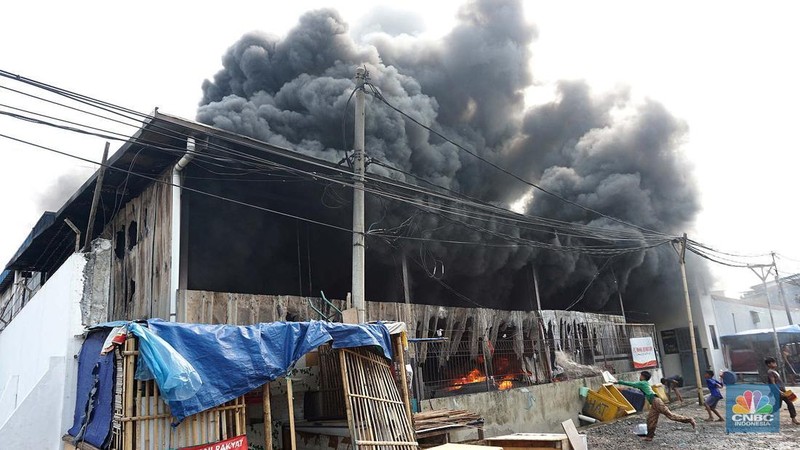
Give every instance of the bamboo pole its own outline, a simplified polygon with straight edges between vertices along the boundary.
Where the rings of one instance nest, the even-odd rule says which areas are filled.
[[[221,429],[222,431],[222,440],[228,439],[227,422],[227,410],[223,410],[225,411],[221,411],[221,415],[222,425]]]
[[[286,378],[287,382],[287,395],[289,415],[290,429],[290,434],[291,450],[296,450],[295,420],[294,414],[293,393],[292,378],[287,376]]]
[[[372,421],[375,416],[368,403],[360,399],[359,393],[365,390],[364,381],[363,364],[357,364],[355,358],[352,357],[358,354],[354,352],[347,351],[347,357],[352,363],[348,369],[351,369],[351,378],[353,382],[352,389],[350,394],[354,404],[361,405],[363,415],[362,420],[365,425],[363,436],[364,440],[376,440],[373,432],[374,428]]]
[[[400,367],[400,377],[402,385],[402,393],[406,409],[406,413],[413,424],[413,416],[411,408],[410,397],[407,380],[405,359],[404,350],[402,343],[402,334],[397,337],[397,350]]]
[[[151,382],[143,382],[144,386],[144,397],[142,402],[144,411],[148,414],[150,414],[150,390]],[[150,429],[150,420],[146,420],[148,421],[144,421],[144,437],[145,449],[149,450],[151,448]]]
[[[350,431],[353,448],[357,450],[357,436],[353,414],[350,402],[350,392],[348,380],[348,374],[345,354],[343,350],[339,350],[340,368],[341,370],[344,398],[346,410],[346,415]]]
[[[265,444],[265,450],[272,450],[273,446],[272,437],[272,419],[271,410],[270,387],[269,381],[262,388],[262,396],[263,408],[264,422]]]
[[[134,414],[134,360],[133,356],[125,356],[124,383],[123,395],[124,397],[124,409],[126,418],[132,418]],[[123,450],[133,450],[133,433],[135,424],[132,422],[123,423]],[[130,351],[134,350],[135,340],[131,338],[125,340],[125,346],[126,350]]]
[[[164,447],[161,434],[161,426],[160,428],[161,419],[155,419],[153,424],[154,432],[154,445],[158,448],[162,448]],[[154,414],[159,416],[160,412],[160,404],[159,391],[156,385],[153,389],[153,396]]]

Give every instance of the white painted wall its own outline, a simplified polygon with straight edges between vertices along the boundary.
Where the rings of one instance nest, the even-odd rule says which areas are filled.
[[[720,336],[735,334],[735,333],[759,328],[771,328],[769,314],[769,310],[765,307],[748,305],[741,302],[737,302],[736,299],[718,299],[714,301],[714,307],[716,316],[716,320],[719,326],[719,332]],[[784,308],[773,307],[772,312],[776,327],[788,325],[788,319]],[[760,317],[760,322],[755,325],[751,317],[750,311],[756,311]],[[800,312],[796,311],[791,311],[794,323],[800,323]]]
[[[706,293],[699,293],[695,290],[690,296],[693,322],[698,331],[701,347],[706,349],[709,363],[716,372],[723,368],[724,362],[721,343],[718,350],[713,348],[709,325],[713,325],[717,328],[711,296]],[[688,327],[688,319],[685,305],[681,298],[680,306],[660,309],[657,314],[653,316],[661,352],[663,370],[667,376],[678,375],[682,373],[682,369],[679,354],[663,354],[663,344],[661,340],[661,331]],[[694,385],[694,380],[685,380],[688,385]]]
[[[83,327],[81,323],[80,303],[83,292],[83,270],[87,261],[82,254],[73,254],[46,283],[3,331],[0,335],[0,389],[5,389],[0,395],[0,442],[4,448],[62,449],[60,438],[71,425],[75,402],[77,367],[77,355],[81,347]]]
[[[711,369],[716,373],[725,368],[724,357],[721,343],[719,340],[719,326],[717,322],[713,297],[708,293],[697,294],[697,296],[701,315],[700,320],[702,327],[698,323],[698,330],[701,335],[701,341],[706,349]],[[717,349],[713,347],[713,340],[711,336],[711,326],[713,325],[716,332]]]

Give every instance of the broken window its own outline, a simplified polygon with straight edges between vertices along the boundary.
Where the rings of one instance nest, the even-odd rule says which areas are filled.
[[[137,243],[137,221],[131,221],[128,228],[128,244],[127,246],[128,250],[132,250]]]
[[[116,233],[115,242],[115,246],[114,253],[118,259],[123,259],[125,252],[125,231],[124,227]]]

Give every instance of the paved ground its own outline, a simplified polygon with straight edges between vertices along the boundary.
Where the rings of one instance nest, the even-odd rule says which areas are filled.
[[[756,434],[752,433],[736,434],[725,434],[725,422],[703,422],[707,415],[705,410],[694,402],[690,405],[688,400],[684,406],[674,403],[669,405],[673,412],[695,418],[698,424],[696,434],[689,425],[670,421],[664,417],[660,417],[655,439],[651,442],[646,442],[633,433],[634,425],[645,422],[646,412],[605,425],[601,425],[587,430],[590,450],[603,449],[625,450],[646,448],[673,449],[693,449],[708,450],[723,449],[727,450],[800,449],[800,426],[793,426],[784,407],[781,411],[781,434]]]

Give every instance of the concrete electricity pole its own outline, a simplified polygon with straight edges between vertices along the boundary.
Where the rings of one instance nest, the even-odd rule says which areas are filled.
[[[791,315],[790,310],[786,301],[785,296],[782,285],[779,275],[775,259],[775,252],[771,252],[772,260],[772,264],[775,271],[775,281],[778,287],[779,293],[779,298],[785,310],[787,317],[789,326],[793,324],[792,316]]]
[[[685,232],[680,240],[679,260],[682,278],[686,310],[687,310],[688,322],[691,346],[696,379],[697,394],[699,405],[703,405],[703,391],[699,365],[693,320],[685,266],[685,258],[687,238],[687,234]]]
[[[783,358],[781,357],[781,353],[779,341],[775,326],[772,309],[766,282],[772,266],[748,266],[761,280],[765,295],[772,329],[773,341],[775,348],[775,357],[779,365],[783,367]],[[758,267],[759,271],[756,270]]]
[[[365,285],[365,257],[364,210],[365,134],[365,96],[364,85],[368,75],[364,66],[356,69],[355,81],[356,85],[355,103],[354,166],[353,234],[352,273],[352,294],[353,304],[357,312],[358,322],[363,324],[366,320]]]

